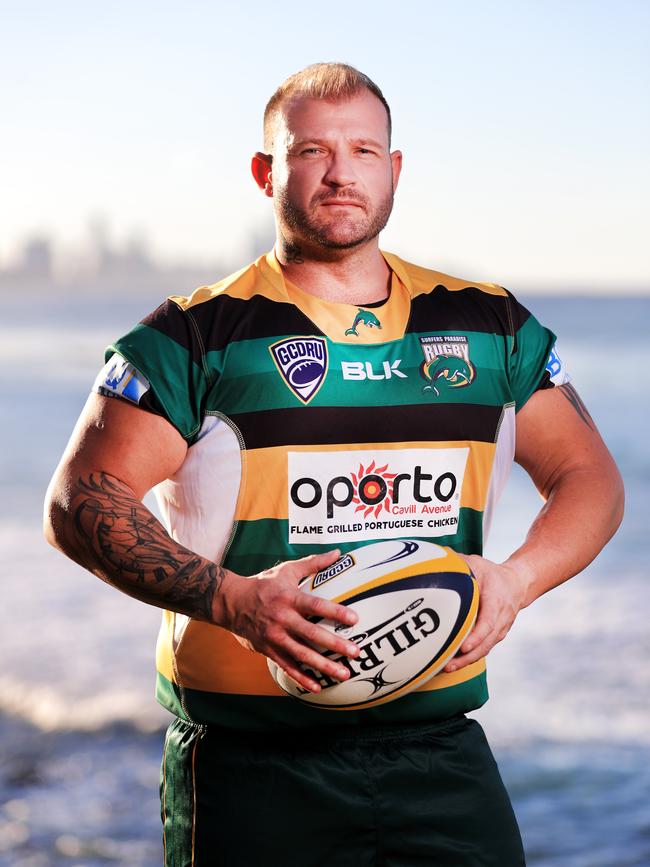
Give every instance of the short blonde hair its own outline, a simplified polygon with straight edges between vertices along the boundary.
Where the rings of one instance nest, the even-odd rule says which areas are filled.
[[[287,78],[275,92],[267,103],[264,114],[264,146],[266,150],[272,150],[276,119],[283,101],[297,95],[333,101],[349,99],[365,88],[378,98],[386,109],[388,130],[388,140],[390,145],[392,126],[390,108],[379,87],[366,75],[350,65],[336,62],[326,62],[311,65]]]

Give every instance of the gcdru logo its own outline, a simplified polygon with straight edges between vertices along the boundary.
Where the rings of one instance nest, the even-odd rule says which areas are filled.
[[[278,370],[286,384],[300,401],[305,404],[309,403],[321,387],[326,376],[328,360],[326,340],[322,338],[305,336],[286,338],[268,347]]]
[[[421,375],[427,382],[422,392],[432,392],[437,398],[443,392],[458,388],[467,387],[475,380],[476,370],[469,357],[469,346],[467,337],[463,335],[432,335],[419,338],[424,356],[424,360],[420,368]]]

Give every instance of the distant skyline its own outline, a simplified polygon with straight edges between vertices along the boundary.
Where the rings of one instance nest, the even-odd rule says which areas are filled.
[[[622,0],[616,4],[594,0],[424,2],[408,0],[398,6],[381,0],[363,8],[335,0],[322,9],[252,0],[243,7],[203,2],[113,2],[109,7],[69,0],[47,5],[43,0],[0,0],[0,72],[7,83],[0,122],[0,272],[12,267],[28,239],[48,238],[61,259],[83,245],[89,220],[104,216],[117,248],[140,236],[156,263],[245,262],[252,236],[268,237],[271,210],[249,176],[250,154],[261,146],[261,114],[271,91],[289,74],[313,61],[338,59],[352,63],[375,78],[394,112],[394,145],[404,151],[405,167],[391,220],[381,246],[411,260],[472,279],[494,280],[515,290],[650,292],[650,162],[650,59],[650,2]]]

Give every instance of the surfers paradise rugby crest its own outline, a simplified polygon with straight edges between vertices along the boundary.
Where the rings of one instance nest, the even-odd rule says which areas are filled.
[[[464,335],[429,335],[420,337],[420,343],[425,357],[420,369],[421,374],[427,383],[422,390],[432,392],[437,397],[446,389],[467,387],[472,384],[476,375],[475,367],[470,360],[468,338]]]
[[[106,351],[107,368],[95,387],[165,417],[189,445],[186,460],[173,478],[160,484],[155,491],[164,521],[175,539],[193,551],[242,575],[253,575],[282,561],[337,547],[346,552],[381,539],[429,539],[463,553],[480,553],[495,505],[514,457],[515,413],[537,388],[552,387],[559,374],[545,370],[555,339],[506,290],[491,284],[473,284],[384,255],[392,273],[390,299],[371,310],[382,328],[357,318],[360,307],[321,301],[286,283],[272,253],[214,286],[202,287],[189,297],[172,297]],[[331,714],[287,698],[270,677],[264,657],[245,650],[227,630],[165,611],[157,648],[158,699],[180,718],[248,730],[333,724]],[[457,672],[439,675],[411,694],[389,704],[346,713],[346,722],[434,720],[478,707],[488,698],[483,660]],[[142,388],[105,388],[126,365]]]

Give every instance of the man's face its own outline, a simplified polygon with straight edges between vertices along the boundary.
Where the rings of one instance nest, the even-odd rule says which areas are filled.
[[[389,154],[387,114],[380,100],[368,91],[362,90],[351,98],[336,102],[300,97],[285,102],[276,129],[271,177],[276,216],[282,237],[293,246],[337,250],[357,247],[376,237],[389,219],[401,163],[400,153]]]

